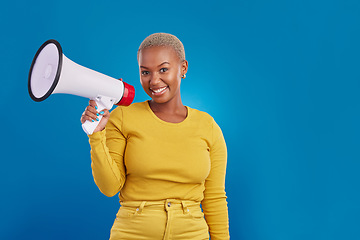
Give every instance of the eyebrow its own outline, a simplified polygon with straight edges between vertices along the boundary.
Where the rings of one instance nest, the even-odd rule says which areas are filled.
[[[170,63],[168,62],[164,62],[159,65],[157,66],[159,67],[165,64],[169,64],[170,66]],[[148,69],[148,68],[144,66],[140,66],[140,68],[144,68]]]

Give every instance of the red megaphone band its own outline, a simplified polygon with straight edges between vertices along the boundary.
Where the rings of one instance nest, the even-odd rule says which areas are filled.
[[[124,86],[124,91],[123,95],[121,99],[116,105],[118,105],[127,106],[131,104],[134,99],[135,95],[135,90],[133,86],[129,84],[128,84],[120,79],[123,82]]]

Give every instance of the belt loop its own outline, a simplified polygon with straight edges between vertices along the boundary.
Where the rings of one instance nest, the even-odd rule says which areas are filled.
[[[146,203],[146,201],[142,201],[140,205],[136,210],[136,214],[141,214],[144,207]]]
[[[185,214],[189,213],[189,210],[184,200],[181,200],[181,203],[183,207],[183,213]]]

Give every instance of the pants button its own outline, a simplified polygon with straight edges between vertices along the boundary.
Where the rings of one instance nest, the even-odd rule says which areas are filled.
[[[171,207],[171,202],[168,202],[167,205],[169,207]]]

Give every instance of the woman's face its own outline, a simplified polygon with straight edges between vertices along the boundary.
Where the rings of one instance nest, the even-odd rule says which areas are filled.
[[[140,78],[141,84],[146,93],[157,103],[165,103],[178,100],[181,98],[180,93],[181,76],[187,72],[187,60],[181,62],[174,49],[170,47],[158,46],[148,48],[142,49],[139,53],[138,64],[139,62]]]

